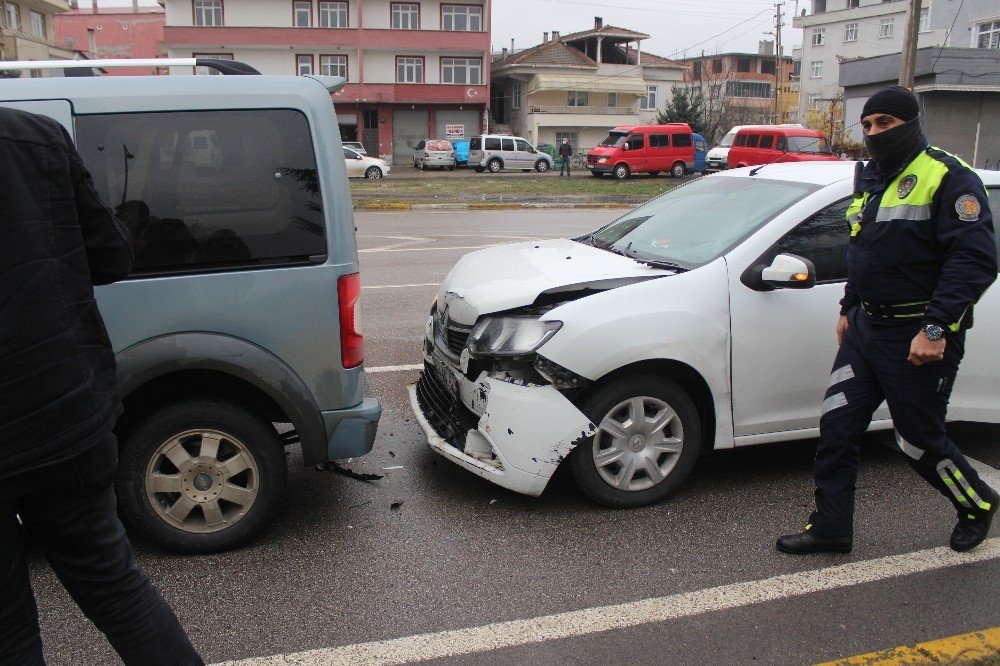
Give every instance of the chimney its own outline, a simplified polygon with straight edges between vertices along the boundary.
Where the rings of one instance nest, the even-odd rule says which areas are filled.
[[[560,36],[560,32],[558,31],[552,31],[552,40],[554,41],[558,40]]]
[[[512,36],[510,44],[510,53],[513,54],[514,52],[514,39]]]
[[[603,28],[603,18],[601,17],[596,17],[595,15],[594,20],[594,28],[595,30],[599,30]]]
[[[508,51],[507,47],[503,47],[502,50],[502,54],[501,59],[506,59],[508,55]]]
[[[92,0],[92,13],[94,14],[98,14],[98,4],[96,0]]]
[[[544,32],[543,35],[543,44],[549,42],[549,32]]]
[[[758,42],[758,55],[773,56],[775,43],[770,40],[763,40]]]

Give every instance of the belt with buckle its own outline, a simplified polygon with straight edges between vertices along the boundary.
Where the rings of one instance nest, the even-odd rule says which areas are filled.
[[[929,301],[925,301],[895,304],[880,304],[861,301],[861,305],[864,311],[870,316],[877,319],[907,319],[923,317],[929,304]]]

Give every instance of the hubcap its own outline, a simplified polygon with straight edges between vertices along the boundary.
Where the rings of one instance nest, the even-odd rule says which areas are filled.
[[[146,494],[152,508],[159,518],[176,528],[189,533],[212,533],[229,527],[244,517],[253,505],[259,491],[260,473],[256,462],[245,445],[234,436],[217,430],[200,429],[182,432],[161,444],[151,458],[145,473]]]
[[[621,490],[634,492],[648,489],[664,481],[676,466],[684,444],[683,426],[677,414],[669,404],[654,397],[638,396],[621,402],[608,411],[600,423],[593,441],[593,458],[599,474],[606,483]]]

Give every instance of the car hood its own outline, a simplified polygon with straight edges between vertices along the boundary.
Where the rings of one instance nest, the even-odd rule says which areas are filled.
[[[587,155],[600,156],[609,156],[615,153],[617,149],[612,146],[596,146],[589,151]]]
[[[438,304],[448,308],[450,319],[456,323],[471,326],[482,315],[531,305],[542,297],[554,303],[564,295],[567,300],[582,292],[609,290],[649,279],[673,275],[674,271],[654,268],[613,253],[567,239],[548,240],[505,245],[478,251],[464,256],[447,275],[438,292]]]

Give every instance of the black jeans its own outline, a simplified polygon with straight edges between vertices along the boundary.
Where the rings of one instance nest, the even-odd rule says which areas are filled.
[[[0,482],[0,665],[44,665],[36,605],[30,584],[26,555],[26,540],[30,538],[41,550],[65,588],[87,616],[101,630],[127,665],[199,665],[203,664],[172,610],[152,583],[134,564],[133,552],[117,514],[113,483],[117,462],[117,441],[111,432],[95,446],[68,461],[28,472]]]
[[[570,174],[570,156],[562,156],[561,159],[562,159],[560,171],[560,176],[562,176],[564,172],[568,177]]]

